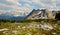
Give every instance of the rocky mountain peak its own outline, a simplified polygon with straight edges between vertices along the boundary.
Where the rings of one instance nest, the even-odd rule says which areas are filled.
[[[50,11],[46,9],[36,9],[38,10],[33,9],[31,13],[27,16],[27,19],[54,19],[56,14],[55,10],[54,12],[52,11]]]

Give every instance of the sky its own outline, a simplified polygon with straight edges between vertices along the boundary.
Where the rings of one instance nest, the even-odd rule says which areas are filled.
[[[29,13],[34,9],[38,9],[45,8],[51,10],[60,10],[60,0],[0,0],[0,14],[8,14],[6,15],[11,14],[15,16],[22,16],[25,12],[26,14],[26,16],[28,12]]]

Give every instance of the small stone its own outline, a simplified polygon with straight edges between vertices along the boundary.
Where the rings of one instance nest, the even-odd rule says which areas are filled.
[[[56,33],[55,32],[51,33],[55,35]]]
[[[18,31],[14,30],[11,32],[17,34]]]

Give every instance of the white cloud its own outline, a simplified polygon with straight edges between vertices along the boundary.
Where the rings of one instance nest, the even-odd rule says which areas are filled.
[[[15,15],[21,15],[21,13],[27,12],[31,12],[31,10],[35,7],[30,5],[33,3],[34,3],[38,5],[41,5],[43,9],[44,8],[50,8],[55,9],[53,8],[59,9],[60,7],[58,7],[57,8],[56,3],[60,3],[60,0],[7,0],[5,1],[13,4],[14,5],[10,5],[12,6],[2,3],[2,5],[0,2],[0,7],[4,7],[2,8],[7,7],[9,7],[13,9],[11,10],[1,10],[3,11],[0,10],[2,12],[9,12],[14,14]],[[22,4],[18,2],[22,1],[20,2],[26,2],[22,7]]]
[[[7,0],[5,1],[10,2],[16,5],[22,5],[17,1],[19,0]]]
[[[6,5],[4,4],[0,4],[0,7],[6,7]]]
[[[6,4],[0,4],[0,7],[4,7],[2,8],[7,7],[9,7],[13,9],[11,10],[6,11],[8,10],[0,10],[2,12],[7,12],[11,13],[15,15],[20,15],[21,17],[21,13],[24,14],[24,12],[28,12],[29,11],[30,13],[31,9],[30,7],[29,9],[30,5],[28,4],[24,4],[22,7],[21,4],[17,1],[19,0],[7,0],[5,1],[15,4],[10,6]]]

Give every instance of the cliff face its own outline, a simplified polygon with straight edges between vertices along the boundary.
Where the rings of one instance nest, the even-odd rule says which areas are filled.
[[[27,16],[27,19],[54,19],[56,14],[55,10],[54,12],[52,11],[51,11],[44,9],[39,10],[41,9],[34,10],[36,9],[33,9],[31,13]]]

